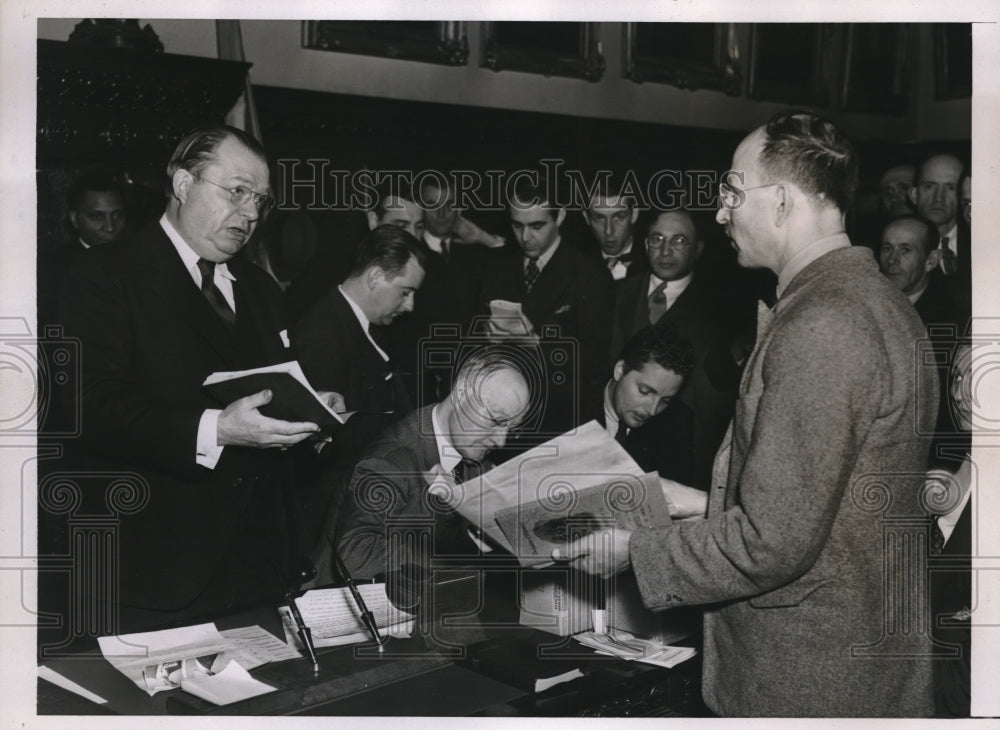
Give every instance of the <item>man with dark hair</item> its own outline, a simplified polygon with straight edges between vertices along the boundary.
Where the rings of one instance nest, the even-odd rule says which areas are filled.
[[[236,256],[271,206],[268,163],[260,144],[237,129],[222,126],[198,130],[180,143],[170,163],[167,208],[162,217],[130,238],[103,245],[81,257],[71,275],[67,330],[82,344],[82,450],[80,467],[92,474],[132,475],[137,481],[132,505],[122,505],[115,552],[121,582],[118,593],[102,597],[119,611],[120,625],[101,625],[102,633],[136,630],[202,616],[247,603],[280,596],[289,555],[285,486],[287,471],[283,451],[319,430],[315,424],[272,420],[259,411],[273,396],[266,390],[227,404],[216,404],[202,389],[203,380],[213,372],[241,370],[291,360],[281,320],[280,292],[268,275]],[[119,486],[112,478],[107,501]]]
[[[581,395],[606,382],[608,371],[607,355],[609,344],[613,303],[613,280],[606,267],[577,250],[570,242],[561,240],[560,229],[567,211],[549,199],[548,182],[540,176],[521,175],[517,180],[508,202],[508,212],[518,251],[498,253],[487,269],[481,297],[483,313],[491,313],[491,303],[519,306],[524,318],[517,319],[528,331],[512,332],[494,317],[490,322],[492,336],[500,338],[512,337],[529,342],[556,337],[574,342],[576,360],[567,370],[577,376],[551,386],[545,396],[550,403],[543,429],[549,433],[561,433],[575,425],[573,410]]]
[[[68,191],[68,220],[77,234],[78,246],[86,249],[111,242],[117,239],[125,229],[126,213],[124,189],[118,177],[108,168],[95,168],[81,174]]]
[[[646,326],[627,342],[613,368],[612,376],[602,390],[597,419],[622,445],[644,472],[656,471],[662,477],[691,485],[693,476],[692,441],[694,422],[692,410],[675,397],[695,367],[695,354],[691,344],[680,336],[673,325]]]
[[[336,432],[334,442],[322,448],[320,463],[301,462],[300,495],[309,507],[304,514],[305,549],[312,550],[325,516],[333,521],[342,496],[342,483],[359,454],[384,428],[413,410],[412,400],[390,356],[390,348],[384,338],[386,328],[400,316],[413,311],[415,294],[424,280],[424,254],[417,240],[403,226],[379,225],[360,242],[349,274],[342,283],[322,298],[292,327],[291,334],[305,375],[314,388],[334,389],[343,395],[348,411],[359,411]]]
[[[336,534],[337,550],[351,573],[358,576],[386,578],[391,599],[399,606],[430,611],[436,607],[427,603],[419,605],[427,587],[444,576],[454,579],[463,565],[470,565],[478,576],[470,584],[472,605],[481,604],[481,580],[491,581],[489,566],[515,567],[516,563],[509,554],[493,546],[441,498],[442,493],[491,469],[488,453],[504,446],[508,433],[525,417],[530,405],[529,386],[516,358],[499,347],[484,347],[467,357],[458,368],[452,391],[439,404],[431,404],[408,415],[371,444],[353,472],[338,529],[327,533],[332,540]],[[328,558],[318,555],[319,583],[327,572]],[[516,615],[516,597],[511,589],[508,609]],[[321,544],[321,550],[327,557],[331,551]]]
[[[904,215],[893,220],[883,229],[880,256],[880,265],[883,273],[913,304],[925,325],[951,325],[957,329],[958,325],[954,303],[944,281],[931,275],[939,263],[942,251],[938,247],[938,229],[931,221],[915,215]],[[950,339],[961,332],[952,332]]]
[[[937,227],[941,252],[940,270],[946,277],[955,273],[958,260],[969,255],[965,240],[961,240],[958,226],[959,202],[959,183],[964,166],[961,160],[950,154],[935,154],[928,157],[918,166],[915,183],[910,192],[910,199],[919,215],[933,222]]]
[[[911,214],[913,210],[909,196],[914,183],[915,169],[913,165],[895,165],[886,170],[882,175],[879,182],[880,200],[880,206],[883,220],[890,220],[903,215]]]
[[[634,198],[624,193],[622,180],[605,178],[600,180],[588,202],[588,207],[583,214],[595,237],[603,263],[607,266],[615,281],[622,280],[628,275],[646,271],[646,258],[643,252],[634,246],[632,233],[639,214]]]
[[[679,397],[694,413],[693,453],[694,464],[691,484],[703,489],[709,487],[713,459],[732,415],[735,392],[721,390],[712,382],[706,369],[708,354],[724,347],[728,337],[729,322],[717,293],[703,275],[695,271],[695,265],[703,250],[704,244],[693,215],[684,210],[658,212],[650,223],[644,243],[648,262],[646,273],[626,279],[616,289],[610,353],[614,360],[630,336],[651,324],[670,324],[693,345],[696,363],[691,377],[687,379]]]
[[[887,522],[921,516],[920,493],[928,450],[937,404],[937,376],[913,362],[917,342],[924,337],[923,326],[905,298],[879,273],[869,249],[852,245],[844,232],[845,211],[857,184],[858,158],[851,143],[834,124],[810,113],[782,113],[744,138],[734,153],[731,178],[721,188],[718,216],[745,267],[767,267],[778,275],[778,298],[773,312],[761,306],[757,343],[745,367],[736,414],[718,456],[705,520],[632,531],[602,531],[566,548],[564,557],[586,572],[607,576],[632,565],[645,605],[656,610],[703,603],[705,610],[703,696],[711,710],[725,716],[923,716],[931,713],[930,648],[927,633],[901,631],[892,627],[925,625],[925,592],[908,580],[924,567],[918,555],[886,537]]]
[[[347,225],[348,235],[342,235],[333,240],[310,260],[308,268],[292,281],[285,293],[285,303],[290,326],[297,324],[301,317],[348,275],[360,240],[366,227]],[[393,177],[370,189],[371,197],[364,202],[371,204],[364,212],[364,219],[369,231],[383,225],[400,228],[420,241],[424,231],[423,214],[414,191],[403,181]]]

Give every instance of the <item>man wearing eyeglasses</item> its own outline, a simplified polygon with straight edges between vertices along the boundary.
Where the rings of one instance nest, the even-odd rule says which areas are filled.
[[[119,625],[106,623],[113,614],[102,615],[101,631],[134,630],[189,619],[279,595],[290,556],[284,485],[287,475],[284,451],[319,430],[314,423],[273,420],[259,411],[273,396],[267,389],[231,403],[217,403],[202,391],[202,381],[213,372],[243,370],[293,359],[282,322],[279,290],[265,273],[237,256],[272,205],[266,155],[259,142],[239,130],[220,126],[198,130],[180,142],[168,164],[167,205],[162,217],[130,238],[95,248],[71,274],[73,310],[66,316],[68,333],[80,338],[82,355],[82,433],[79,467],[91,473],[126,475],[135,492],[108,499],[109,505],[119,503],[115,555],[120,583],[99,599],[119,611]],[[112,476],[103,477],[109,495],[116,490]],[[326,394],[331,405],[343,405],[333,394]]]
[[[735,417],[716,459],[706,519],[633,531],[599,532],[567,548],[562,557],[587,572],[605,576],[632,566],[646,607],[655,609],[705,605],[703,696],[710,709],[724,716],[927,716],[932,710],[930,647],[921,558],[926,529],[920,521],[924,469],[937,409],[937,375],[914,361],[924,329],[910,302],[880,274],[870,248],[852,245],[845,233],[845,213],[857,186],[858,158],[851,141],[832,123],[809,113],[781,113],[743,139],[733,155],[731,184],[722,189],[717,221],[724,226],[743,267],[767,268],[778,275],[778,299],[773,311],[761,306],[756,346],[745,367]]]
[[[704,246],[693,216],[684,210],[658,212],[650,225],[644,242],[649,270],[646,274],[628,278],[618,285],[613,323],[610,361],[613,365],[624,345],[635,333],[651,325],[676,327],[681,336],[693,344],[695,355],[695,367],[678,398],[694,413],[694,485],[707,490],[714,456],[731,417],[735,393],[723,393],[711,382],[705,368],[706,356],[725,340],[727,332],[718,297],[695,271],[695,266]]]

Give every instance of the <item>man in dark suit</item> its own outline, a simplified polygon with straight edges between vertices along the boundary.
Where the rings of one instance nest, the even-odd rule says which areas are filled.
[[[781,113],[742,140],[730,167],[740,175],[740,186],[723,184],[717,218],[736,248],[742,267],[766,267],[778,274],[778,297],[774,312],[762,311],[755,348],[745,367],[735,417],[717,458],[706,519],[633,531],[600,531],[566,548],[565,557],[588,574],[608,575],[632,565],[645,605],[655,610],[705,604],[703,696],[710,710],[726,716],[927,716],[932,709],[929,635],[890,630],[908,620],[920,625],[927,589],[918,575],[925,566],[908,539],[886,540],[887,521],[919,518],[928,444],[936,413],[936,376],[914,364],[914,352],[924,330],[910,303],[879,274],[869,248],[852,245],[844,232],[845,211],[855,195],[859,162],[851,142],[831,123],[810,113]]]
[[[507,207],[511,225],[519,249],[517,253],[500,251],[488,267],[481,296],[481,312],[491,313],[495,305],[504,306],[507,312],[519,307],[522,316],[492,316],[489,325],[492,337],[517,339],[531,348],[554,338],[572,341],[576,360],[569,364],[569,377],[548,379],[547,406],[540,430],[551,435],[562,433],[574,426],[580,414],[575,412],[581,395],[605,384],[610,369],[607,360],[613,302],[613,280],[607,268],[561,239],[560,229],[567,211],[549,201],[548,183],[541,177],[521,176],[515,185]]]
[[[403,227],[385,225],[374,228],[359,244],[352,269],[345,280],[316,303],[292,328],[291,337],[306,377],[315,388],[335,390],[343,395],[347,410],[358,412],[334,433],[333,443],[323,446],[319,460],[304,459],[300,466],[300,495],[307,507],[304,515],[305,549],[311,552],[323,532],[323,521],[335,521],[343,493],[344,481],[363,449],[389,425],[413,410],[412,400],[390,357],[390,347],[384,339],[385,329],[397,318],[413,311],[415,295],[424,280],[424,254],[417,240]]]
[[[944,280],[932,275],[940,263],[942,252],[938,245],[938,229],[931,221],[914,215],[903,215],[887,224],[882,233],[882,243],[880,251],[880,266],[883,273],[913,304],[925,325],[930,328],[936,325],[949,325],[956,329],[947,337],[953,341],[959,325],[956,307]]]
[[[529,389],[517,359],[501,348],[484,347],[469,355],[459,367],[453,391],[441,402],[416,411],[389,429],[369,448],[355,469],[336,535],[336,547],[349,570],[356,576],[380,576],[388,580],[390,596],[397,605],[415,609],[428,585],[460,566],[472,566],[481,576],[491,566],[512,569],[516,562],[508,553],[491,544],[463,518],[448,507],[440,494],[490,469],[487,453],[503,446],[510,430],[517,426],[529,408]],[[317,559],[322,577],[327,560]],[[476,587],[469,596],[477,601],[481,598]],[[516,608],[513,591],[508,609]]]
[[[319,430],[315,424],[279,421],[262,416],[259,410],[272,395],[267,390],[220,406],[200,389],[205,377],[216,371],[240,370],[289,360],[280,312],[280,293],[268,276],[237,256],[274,200],[269,195],[269,169],[264,151],[255,139],[231,127],[212,127],[195,132],[180,142],[167,168],[169,188],[165,215],[130,239],[102,245],[81,258],[72,275],[67,331],[81,340],[83,356],[82,414],[84,423],[82,466],[92,473],[129,474],[139,484],[131,495],[122,495],[112,479],[107,498],[122,507],[116,538],[120,592],[102,597],[119,611],[120,624],[103,630],[134,630],[201,616],[280,594],[288,555],[285,485],[287,474],[284,450]]]
[[[681,336],[693,344],[695,355],[695,366],[679,397],[694,412],[694,472],[692,485],[707,490],[714,456],[733,411],[735,391],[722,390],[711,380],[705,364],[711,355],[725,349],[729,336],[729,328],[718,297],[701,274],[695,272],[695,265],[705,246],[691,214],[683,210],[660,212],[650,223],[645,242],[650,272],[624,280],[617,288],[611,340],[611,358],[615,359],[626,341],[636,332],[652,324],[670,324],[676,327]]]
[[[645,251],[633,241],[633,230],[639,214],[634,198],[624,191],[622,181],[603,178],[591,196],[584,216],[597,242],[601,259],[616,282],[630,275],[639,274],[649,269]]]
[[[656,471],[663,477],[686,485],[692,482],[692,448],[693,414],[687,406],[675,397],[694,368],[694,350],[671,325],[646,326],[635,334],[624,347],[613,369],[612,377],[603,388],[592,412],[594,416],[622,445],[644,472]]]

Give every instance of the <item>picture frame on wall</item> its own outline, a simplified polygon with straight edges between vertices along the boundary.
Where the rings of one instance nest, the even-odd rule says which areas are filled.
[[[739,58],[739,41],[735,23],[670,23],[623,23],[623,77],[639,83],[649,82],[669,84],[682,89],[693,90],[705,89],[722,91],[729,95],[738,95],[742,87],[742,77]]]
[[[497,71],[518,71],[545,75],[578,78],[593,82],[601,80],[605,69],[605,62],[600,34],[600,24],[573,22],[536,22],[502,21],[504,22],[482,22],[482,50],[480,66]]]
[[[465,23],[457,21],[393,21],[376,20],[354,21],[313,20],[303,22],[302,47],[309,49],[331,51],[456,66],[466,64],[469,52]]]
[[[909,101],[909,69],[913,68],[909,61],[912,45],[912,27],[906,24],[891,23],[851,23],[846,26],[844,44],[843,69],[842,108],[847,111],[899,115],[906,113]]]
[[[826,106],[829,99],[829,75],[827,59],[835,28],[830,24],[806,23],[767,23],[751,25],[749,56],[749,97],[755,100],[808,105],[818,107]]]
[[[972,97],[972,23],[934,23],[933,36],[935,79],[935,100],[944,100]]]

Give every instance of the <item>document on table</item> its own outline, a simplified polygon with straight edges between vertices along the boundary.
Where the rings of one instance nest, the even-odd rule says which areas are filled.
[[[247,671],[274,659],[263,658],[267,651],[260,650],[264,643],[259,641],[253,652],[245,650],[244,638],[234,643],[221,634],[212,622],[199,625],[159,631],[104,637],[98,639],[102,654],[114,667],[151,696],[155,693],[180,687],[182,680],[211,675],[224,670],[230,661],[235,661]],[[277,654],[275,646],[270,649]]]
[[[363,642],[371,639],[361,619],[361,613],[347,588],[309,590],[295,600],[305,624],[311,631],[314,644],[317,648]],[[407,636],[413,631],[414,615],[398,609],[388,600],[385,584],[362,584],[357,587],[372,614],[381,633],[393,636]],[[279,606],[279,611],[289,646],[301,647],[297,634],[298,628],[287,606]]]

